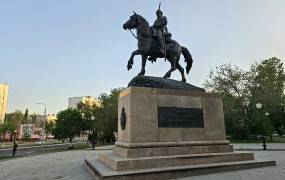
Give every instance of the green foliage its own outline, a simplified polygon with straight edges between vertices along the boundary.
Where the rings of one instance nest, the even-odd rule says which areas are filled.
[[[57,114],[57,120],[55,125],[51,124],[47,126],[47,131],[54,135],[56,139],[62,140],[67,138],[71,140],[76,136],[84,135],[88,135],[89,139],[107,140],[114,141],[114,134],[117,130],[118,99],[119,95],[123,88],[116,88],[118,89],[113,89],[109,95],[104,93],[99,96],[100,105],[91,105],[82,103],[78,103],[77,108],[75,109],[69,109],[62,111]]]
[[[23,118],[22,123],[25,124],[29,123],[29,113],[28,108],[26,108]]]
[[[212,92],[219,93],[223,98],[226,130],[228,134],[240,139],[248,139],[261,134],[261,121],[262,121],[264,129],[262,130],[269,134],[276,132],[280,134],[284,133],[285,122],[284,119],[284,89],[285,77],[283,64],[281,60],[277,58],[269,58],[271,59],[264,60],[260,63],[253,64],[247,72],[236,66],[227,64],[217,67],[215,71],[211,71],[209,78],[204,84],[207,90]],[[263,104],[261,119],[260,121],[258,112],[255,106],[258,102]],[[265,112],[269,112],[270,116],[266,119]]]
[[[112,89],[110,94],[106,94],[104,93],[100,95],[98,99],[99,99],[100,105],[95,105],[91,106],[87,104],[79,103],[77,106],[77,108],[80,112],[82,116],[83,120],[83,126],[82,133],[87,134],[88,134],[89,139],[98,139],[102,141],[105,140],[110,140],[110,141],[114,140],[114,134],[117,130],[117,122],[118,116],[117,118],[118,110],[118,99],[120,92],[125,89],[123,88],[119,88],[115,89]]]
[[[98,110],[98,106],[95,104],[93,105],[85,104],[81,102],[77,104],[77,108],[81,114],[83,123],[82,126],[82,134],[88,134],[93,132],[94,131],[96,127],[96,123],[95,119],[97,110]]]
[[[82,128],[82,119],[79,110],[75,109],[65,109],[67,110],[60,111],[57,115],[57,119],[54,131],[54,135],[56,139],[62,140],[65,139],[69,139],[70,142],[72,142],[73,138],[80,135]]]
[[[25,141],[29,140],[31,137],[31,136],[28,132],[24,132],[23,139]]]
[[[47,123],[45,127],[46,131],[45,130],[47,136],[48,133],[49,134],[55,135],[53,134],[55,134],[56,124],[54,122],[50,122],[48,123]]]
[[[255,64],[258,74],[258,78],[260,85],[257,94],[257,100],[261,102],[261,103],[265,105],[266,111],[271,112],[269,117],[270,121],[266,123],[272,125],[274,129],[277,133],[281,135],[285,133],[284,129],[285,125],[285,119],[284,106],[285,108],[284,99],[285,99],[284,94],[285,76],[283,64],[281,60],[277,58],[272,58],[263,61],[259,64]]]
[[[0,127],[0,136],[1,134],[4,138],[7,133],[10,133],[10,139],[12,139],[12,135],[13,133],[21,123],[23,120],[24,115],[23,114],[20,110],[16,110],[15,112],[8,114],[6,114],[5,119],[5,124],[2,124]]]
[[[6,123],[8,124],[12,124],[16,126],[19,126],[23,120],[24,118],[24,116],[22,112],[23,111],[17,110],[15,112],[8,114],[6,114]]]
[[[5,124],[1,124],[0,127],[0,136],[5,137],[7,133],[10,133],[10,138],[12,141],[12,135],[15,130],[17,130],[17,127],[20,126],[22,119],[23,121],[23,116],[24,116],[22,112],[18,110],[15,111],[15,112],[8,114],[6,114],[5,119]]]
[[[118,110],[118,99],[120,92],[125,89],[123,88],[112,89],[110,95],[105,94],[101,94],[99,97],[100,102],[101,100],[101,105],[98,109],[96,115],[97,120],[98,118],[98,126],[97,124],[99,134],[98,138],[101,140],[105,139],[114,140],[114,132],[117,132],[117,128]]]
[[[30,115],[30,119],[31,123],[35,123],[36,121],[37,115],[34,113]]]
[[[88,140],[91,142],[98,139],[98,132],[97,131],[93,131],[89,134],[88,135]]]
[[[3,135],[4,137],[7,131],[7,128],[5,124],[0,124],[0,137],[1,139]]]

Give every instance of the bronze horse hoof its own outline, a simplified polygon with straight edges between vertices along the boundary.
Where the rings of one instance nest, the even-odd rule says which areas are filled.
[[[128,63],[127,68],[129,71],[132,67],[132,65],[130,64],[129,65]]]

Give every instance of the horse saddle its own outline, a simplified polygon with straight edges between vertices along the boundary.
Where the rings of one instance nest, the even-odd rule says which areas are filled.
[[[166,31],[163,31],[163,35],[165,39],[165,43],[170,43],[171,41],[172,34]],[[153,38],[154,36],[155,40],[157,36],[157,30],[155,28],[151,28],[151,33]]]
[[[165,32],[164,34],[165,38],[165,42],[168,43],[172,42],[171,41],[172,34],[168,32]]]

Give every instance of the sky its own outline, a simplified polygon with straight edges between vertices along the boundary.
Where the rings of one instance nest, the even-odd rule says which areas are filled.
[[[41,0],[10,0],[0,2],[0,82],[9,83],[8,112],[12,112],[18,109],[24,111],[27,107],[30,112],[43,113],[43,107],[35,103],[42,102],[46,104],[48,113],[54,113],[67,108],[68,97],[91,95],[96,97],[103,93],[109,93],[111,88],[126,87],[129,81],[140,71],[141,65],[140,55],[135,58],[133,69],[127,71],[127,62],[132,51],[136,49],[137,40],[127,31],[123,30],[122,26],[132,14],[133,10],[144,17],[152,24],[156,17],[155,12],[160,1],[156,0],[122,0],[118,1],[110,0]],[[162,0],[161,8],[168,20],[168,29],[172,33],[172,37],[182,45],[188,48],[194,58],[193,66],[187,78],[187,82],[197,86],[202,86],[210,71],[216,67],[225,63],[231,63],[246,69],[253,63],[274,56],[280,58],[284,63],[285,55],[285,0],[240,0],[236,1],[222,0]],[[170,64],[161,59],[153,64],[147,62],[146,75],[153,76],[162,76],[170,69]],[[180,80],[180,75],[178,71],[172,74],[173,79]],[[186,65],[181,58],[181,63],[184,68]]]

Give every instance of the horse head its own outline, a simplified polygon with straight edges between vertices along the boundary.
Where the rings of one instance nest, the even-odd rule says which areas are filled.
[[[129,20],[125,23],[124,22],[123,29],[127,30],[125,29],[133,29],[138,27],[138,19],[139,15],[137,15],[134,11],[134,14],[130,16]]]
[[[125,24],[124,22],[123,29],[127,30],[128,29],[133,29],[137,28],[142,24],[144,24],[148,26],[148,22],[141,16],[134,12],[133,12],[134,14],[130,16],[130,18]]]

